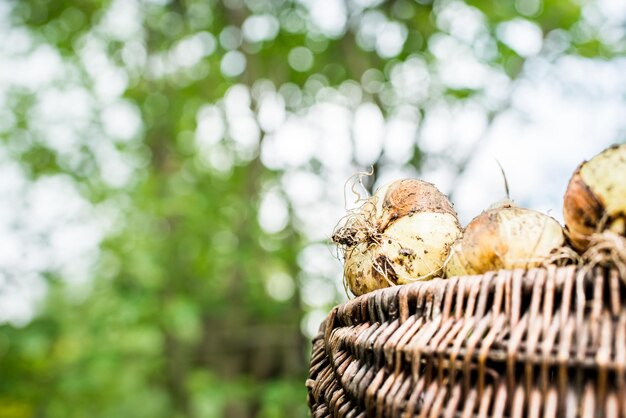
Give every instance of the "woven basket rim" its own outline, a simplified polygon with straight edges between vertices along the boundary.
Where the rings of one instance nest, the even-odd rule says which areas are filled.
[[[312,411],[326,410],[329,416],[348,416],[331,412],[329,401],[343,399],[344,413],[369,416],[412,416],[408,410],[422,411],[426,387],[449,402],[452,391],[459,390],[458,413],[466,410],[471,394],[480,398],[489,392],[493,402],[486,408],[496,416],[505,416],[501,406],[512,407],[516,396],[524,396],[523,412],[530,407],[529,398],[534,395],[547,402],[543,394],[552,393],[557,410],[565,409],[568,395],[580,408],[594,404],[592,411],[605,414],[617,401],[626,416],[626,308],[622,304],[626,291],[623,279],[615,269],[549,266],[527,270],[503,270],[486,274],[425,281],[385,288],[354,298],[332,309],[314,340],[309,382],[309,404]],[[394,399],[376,394],[386,383],[394,393]],[[373,408],[372,395],[382,407]],[[331,392],[342,393],[342,397],[333,398]],[[495,392],[501,400],[496,406]],[[578,383],[569,380],[578,375]]]

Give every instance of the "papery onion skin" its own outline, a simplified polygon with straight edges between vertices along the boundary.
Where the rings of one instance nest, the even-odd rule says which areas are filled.
[[[552,254],[564,245],[565,239],[560,224],[554,219],[549,216],[533,210],[508,205],[485,211],[471,221],[466,228],[461,238],[453,244],[450,257],[446,264],[445,272],[447,277],[481,274],[491,271],[520,268],[526,269],[547,264]]]
[[[376,206],[377,228],[382,231],[394,220],[413,213],[431,212],[434,213],[446,213],[452,215],[458,221],[458,216],[447,197],[440,192],[433,184],[417,179],[403,179],[391,183],[377,191],[375,196],[383,196],[382,200],[378,199]]]
[[[344,268],[344,277],[353,294],[359,295],[395,284],[403,284],[422,279],[429,279],[441,273],[451,245],[460,234],[460,227],[456,213],[447,198],[432,184],[416,179],[407,179],[394,182],[378,190],[368,203],[333,236],[333,241],[339,244],[343,241],[345,263]]]
[[[589,246],[590,240],[593,235],[608,230],[621,236],[626,236],[626,144],[612,146],[590,160],[579,165],[570,180],[564,199],[563,213],[568,237],[573,247],[583,253]]]
[[[458,239],[452,246],[450,250],[449,258],[446,262],[444,270],[446,277],[450,277],[472,275],[478,274],[476,270],[472,266],[466,259],[462,239]]]

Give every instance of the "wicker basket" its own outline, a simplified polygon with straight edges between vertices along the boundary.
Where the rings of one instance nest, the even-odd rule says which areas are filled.
[[[333,309],[321,327],[319,335],[314,339],[308,387],[308,403],[314,417],[626,417],[626,304],[621,303],[626,296],[626,286],[616,270],[578,270],[573,267],[550,267],[545,269],[507,271],[444,280],[440,279],[384,289],[361,296]]]

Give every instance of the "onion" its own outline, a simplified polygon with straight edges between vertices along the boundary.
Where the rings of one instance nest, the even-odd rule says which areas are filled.
[[[626,143],[608,148],[590,160],[579,165],[570,180],[564,199],[564,217],[567,233],[571,243],[581,253],[589,248],[593,235],[606,231],[615,234],[619,237],[626,237]],[[620,242],[618,238],[614,237],[608,239],[615,242]],[[597,242],[600,238],[596,237],[592,240]]]
[[[445,272],[447,277],[478,274],[501,269],[530,268],[546,264],[559,254],[565,240],[560,224],[553,218],[536,211],[513,206],[507,203],[501,206],[485,211],[471,221],[466,228],[462,237],[453,244],[449,259],[446,263]]]
[[[379,189],[362,206],[346,217],[345,224],[334,232],[332,239],[343,251],[345,261],[344,268],[344,278],[353,294],[360,295],[384,287],[432,278],[441,272],[451,245],[460,234],[460,227],[456,213],[448,199],[432,184],[416,179],[405,179],[396,181]]]

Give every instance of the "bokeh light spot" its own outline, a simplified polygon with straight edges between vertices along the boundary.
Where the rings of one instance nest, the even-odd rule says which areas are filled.
[[[233,26],[227,26],[220,32],[219,36],[219,40],[222,47],[227,50],[233,50],[238,48],[241,44],[243,39],[243,35],[241,30],[237,27]]]
[[[268,15],[252,15],[245,20],[242,26],[243,35],[246,40],[250,42],[257,42],[268,41],[274,39],[278,33],[279,27],[279,22],[274,16]]]
[[[295,294],[295,284],[293,278],[284,272],[274,272],[266,279],[265,286],[266,291],[269,296],[278,301],[287,301]]]
[[[242,52],[238,51],[230,51],[224,55],[221,62],[220,67],[222,74],[228,77],[236,77],[242,74],[245,70],[247,61],[245,56]]]
[[[311,69],[313,65],[314,59],[313,53],[309,49],[305,47],[296,47],[289,52],[288,59],[289,65],[296,71],[301,72],[305,72]]]
[[[515,19],[498,26],[497,31],[498,38],[522,57],[526,57],[537,54],[541,49],[543,41],[543,34],[541,28],[536,24],[524,19]]]

